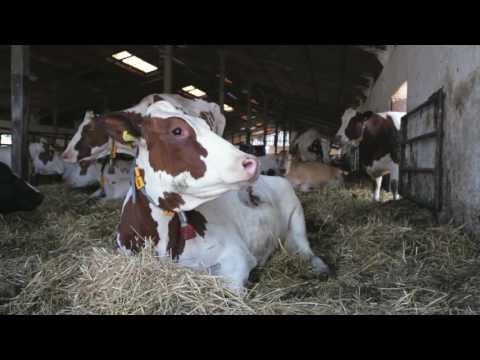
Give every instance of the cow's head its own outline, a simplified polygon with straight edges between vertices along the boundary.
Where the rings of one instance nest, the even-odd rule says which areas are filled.
[[[331,147],[338,148],[340,148],[350,141],[349,140],[345,133],[345,131],[350,121],[353,117],[357,115],[357,111],[351,108],[347,108],[341,118],[341,125],[336,134],[332,142],[331,143]]]
[[[99,125],[103,127],[108,135],[122,143],[129,143],[137,148],[136,164],[144,179],[146,192],[155,203],[164,209],[176,211],[181,210],[190,210],[231,190],[236,190],[248,185],[257,179],[259,172],[258,162],[254,156],[241,152],[231,144],[214,133],[202,119],[184,114],[166,101],[159,101],[149,106],[145,116],[132,113],[119,112],[104,115],[98,119]]]
[[[346,136],[352,144],[358,146],[363,139],[366,122],[373,114],[371,111],[368,111],[364,113],[356,113],[356,115],[351,118],[345,130],[345,134]]]
[[[99,128],[93,111],[89,110],[85,114],[84,118],[77,131],[72,138],[63,154],[63,159],[67,162],[73,163],[82,160],[92,160],[97,158],[102,153],[108,150],[109,139],[106,133]]]

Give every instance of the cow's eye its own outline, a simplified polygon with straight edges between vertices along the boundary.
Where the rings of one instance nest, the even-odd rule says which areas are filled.
[[[178,136],[182,135],[182,129],[178,127],[173,130],[172,131],[173,135]]]

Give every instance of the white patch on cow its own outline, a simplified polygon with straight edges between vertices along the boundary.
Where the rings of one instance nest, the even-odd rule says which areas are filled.
[[[85,113],[84,118],[78,129],[70,141],[63,153],[63,159],[67,162],[73,162],[77,161],[78,152],[75,148],[76,144],[80,141],[82,132],[84,127],[88,125],[94,116],[94,112],[91,110],[87,110]]]
[[[355,115],[357,111],[351,108],[347,108],[341,118],[341,125],[339,129],[336,134],[336,136],[340,136],[341,138],[342,143],[347,143],[349,140],[347,136],[345,134],[346,127],[347,127],[350,121]]]
[[[380,113],[377,115],[383,116],[381,117],[385,118],[389,115],[392,119],[397,130],[401,131],[401,121],[402,117],[407,113],[403,112],[396,112],[391,111],[387,112]]]

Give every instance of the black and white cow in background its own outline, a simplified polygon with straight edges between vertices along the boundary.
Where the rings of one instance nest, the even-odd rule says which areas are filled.
[[[33,210],[41,204],[44,198],[44,195],[31,185],[14,174],[8,165],[0,161],[0,213],[4,214],[19,211],[29,211]]]

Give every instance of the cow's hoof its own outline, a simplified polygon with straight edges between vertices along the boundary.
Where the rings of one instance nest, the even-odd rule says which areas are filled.
[[[312,269],[315,273],[320,274],[330,274],[330,269],[328,265],[324,263],[324,261],[318,257],[316,257],[316,256],[312,258],[311,263]]]

